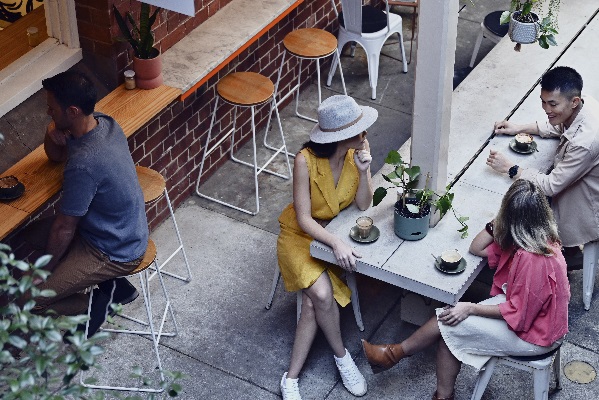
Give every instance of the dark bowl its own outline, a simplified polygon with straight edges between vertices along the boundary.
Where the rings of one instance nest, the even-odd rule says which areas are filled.
[[[11,199],[17,197],[21,194],[22,189],[22,185],[16,177],[12,176],[0,177],[0,199]]]

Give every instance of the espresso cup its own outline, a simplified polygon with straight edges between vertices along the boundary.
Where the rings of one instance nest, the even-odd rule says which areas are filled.
[[[452,270],[457,268],[462,258],[461,254],[456,250],[449,250],[443,251],[440,258],[442,267],[447,270]]]
[[[373,223],[373,221],[370,217],[366,216],[360,216],[356,221],[356,222],[358,229],[358,234],[360,238],[365,239],[369,237],[372,229]]]
[[[533,141],[532,135],[523,133],[520,133],[515,136],[515,142],[516,148],[517,148],[521,150],[528,150]]]

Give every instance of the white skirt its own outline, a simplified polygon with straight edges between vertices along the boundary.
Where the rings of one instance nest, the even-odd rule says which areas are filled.
[[[461,362],[472,366],[478,370],[482,369],[489,359],[493,356],[532,356],[547,353],[560,345],[561,339],[548,347],[539,346],[525,341],[518,337],[508,326],[505,320],[475,316],[470,316],[455,326],[446,325],[439,321],[438,325],[443,339],[454,356]],[[493,305],[505,302],[507,298],[503,293],[481,302],[478,304]],[[444,308],[437,308],[437,316],[442,312]]]

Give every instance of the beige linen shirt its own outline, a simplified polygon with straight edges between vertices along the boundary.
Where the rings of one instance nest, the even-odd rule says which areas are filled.
[[[584,244],[599,239],[599,104],[593,97],[585,96],[583,107],[569,128],[565,130],[563,126],[551,126],[548,121],[537,121],[539,135],[546,138],[555,137],[560,139],[554,160],[554,168],[548,175],[537,170],[529,169],[524,170],[521,177],[525,179],[536,181],[546,195],[552,197],[552,207],[558,226],[560,237],[564,246],[574,246]]]

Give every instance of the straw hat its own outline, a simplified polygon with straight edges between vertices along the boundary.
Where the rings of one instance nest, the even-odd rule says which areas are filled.
[[[318,108],[318,122],[312,130],[310,134],[310,141],[317,143],[330,143],[337,142],[354,137],[361,133],[373,124],[378,119],[378,113],[376,109],[366,106],[359,106],[353,98],[345,95],[335,95],[324,100]]]

